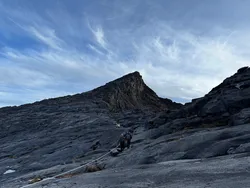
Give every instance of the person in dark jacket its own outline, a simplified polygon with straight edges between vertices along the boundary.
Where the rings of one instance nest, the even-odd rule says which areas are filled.
[[[133,129],[129,129],[129,130],[121,134],[120,138],[119,139],[119,144],[118,148],[121,153],[126,147],[129,148],[130,148],[131,141],[133,133]]]

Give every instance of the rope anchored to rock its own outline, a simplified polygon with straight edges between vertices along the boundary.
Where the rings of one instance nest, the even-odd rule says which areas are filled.
[[[128,138],[126,138],[127,134],[130,134],[129,139],[128,137],[129,140],[127,144],[129,143],[128,148],[130,144],[130,140],[132,139],[132,135],[130,133],[126,132],[126,133],[121,135],[121,138],[120,137],[119,143],[115,148],[110,150],[106,153],[102,155],[96,159],[95,159],[80,166],[62,173],[54,176],[43,179],[41,178],[36,178],[31,181],[29,185],[26,185],[19,188],[25,188],[30,187],[34,185],[42,183],[48,180],[51,180],[61,178],[69,177],[71,173],[77,170],[79,170],[89,165],[102,159],[108,155],[109,154],[111,154],[111,156],[117,156],[123,150],[125,146],[123,142],[125,141],[123,140]],[[92,170],[94,169],[89,169],[90,173]],[[122,138],[123,138],[122,141],[121,139]],[[99,170],[101,170],[100,168]],[[130,131],[131,133],[131,130]]]
[[[20,187],[21,188],[25,188],[30,187],[34,185],[42,183],[48,180],[51,180],[61,178],[65,178],[63,177],[77,170],[79,170],[87,166],[88,165],[89,165],[102,159],[107,156],[110,152],[110,151],[106,153],[96,159],[95,159],[80,166],[70,170],[54,176],[52,177],[47,178],[43,179],[37,179],[37,181],[31,184]]]

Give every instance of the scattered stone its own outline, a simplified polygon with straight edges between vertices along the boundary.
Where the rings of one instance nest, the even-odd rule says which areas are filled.
[[[85,172],[95,172],[99,171],[104,170],[106,165],[104,164],[93,164],[91,165],[87,165],[85,169]]]
[[[11,170],[6,170],[8,171],[4,172],[4,175],[7,174],[13,173],[17,171],[13,170],[9,169]]]
[[[43,180],[44,179],[40,177],[36,177],[28,181],[30,185],[31,184],[32,184]]]

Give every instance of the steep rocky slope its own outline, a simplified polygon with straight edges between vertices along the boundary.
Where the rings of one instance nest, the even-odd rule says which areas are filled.
[[[105,152],[113,147],[116,143],[120,134],[124,131],[124,127],[132,126],[137,127],[143,126],[145,122],[150,117],[161,110],[178,108],[183,105],[169,101],[161,103],[162,100],[168,100],[159,98],[148,86],[146,86],[138,72],[135,72],[118,79],[94,90],[76,95],[44,100],[36,103],[24,105],[16,107],[6,107],[0,109],[0,140],[1,144],[0,161],[0,174],[2,174],[10,168],[17,170],[12,176],[18,176],[27,173],[52,167],[57,165],[70,164],[76,161],[83,161],[90,157],[95,157],[100,153]],[[102,146],[100,150],[93,151],[89,148],[96,140],[100,140]],[[1,177],[0,182],[7,181],[5,180],[11,178],[12,174]]]
[[[159,98],[154,91],[147,86],[144,82],[139,72],[135,72],[124,76],[105,85],[84,94],[91,98],[100,99],[112,110],[116,110],[121,111],[119,110],[134,109],[141,109],[143,110],[147,108],[150,110],[161,110],[176,109],[182,106],[181,104],[170,101],[172,100]]]
[[[145,85],[138,72],[127,75],[92,91],[76,95],[47,100],[19,107],[4,108],[0,109],[1,142],[0,165],[0,175],[9,169],[17,170],[13,173],[4,175],[0,178],[3,187],[18,187],[27,184],[29,180],[35,177],[50,177],[83,164],[104,154],[111,148],[115,146],[120,133],[124,131],[124,127],[136,127],[132,142],[132,147],[116,157],[107,156],[102,160],[97,162],[106,164],[106,170],[88,174],[79,171],[76,175],[61,179],[55,179],[39,184],[35,184],[30,187],[53,187],[96,187],[124,187],[128,188],[135,187],[227,187],[248,187],[249,183],[250,167],[250,109],[250,68],[244,67],[238,71],[202,98],[195,99],[190,103],[183,106],[160,98],[149,88]],[[89,148],[98,139],[102,143],[101,147],[94,151]]]
[[[166,114],[164,112],[160,115],[154,119],[153,119],[147,124],[147,128],[153,128],[158,127],[164,124],[172,132],[184,129],[194,128],[201,127],[215,127],[231,125],[232,126],[246,123],[250,123],[250,67],[243,67],[237,71],[234,75],[226,79],[219,85],[213,89],[205,96],[194,100],[190,103],[185,104],[185,106],[178,111]]]

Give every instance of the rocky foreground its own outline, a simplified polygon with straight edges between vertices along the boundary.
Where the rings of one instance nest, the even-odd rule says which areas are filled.
[[[87,174],[84,168],[61,178],[57,178],[32,184],[28,187],[65,187],[82,188],[126,187],[208,187],[249,187],[250,179],[250,140],[250,68],[244,66],[234,75],[230,77],[202,98],[195,99],[190,103],[183,105],[158,97],[143,81],[138,72],[132,73],[91,91],[76,95],[46,100],[17,107],[6,107],[0,109],[0,168],[0,187],[9,188],[17,188],[28,185],[29,181],[37,178],[44,179],[77,167],[101,156],[116,146],[119,135],[128,127],[136,128],[132,143],[132,147],[116,157],[107,156],[98,162],[107,166],[104,170]],[[98,139],[102,145],[95,150],[89,149]],[[13,173],[6,173],[10,169]]]

